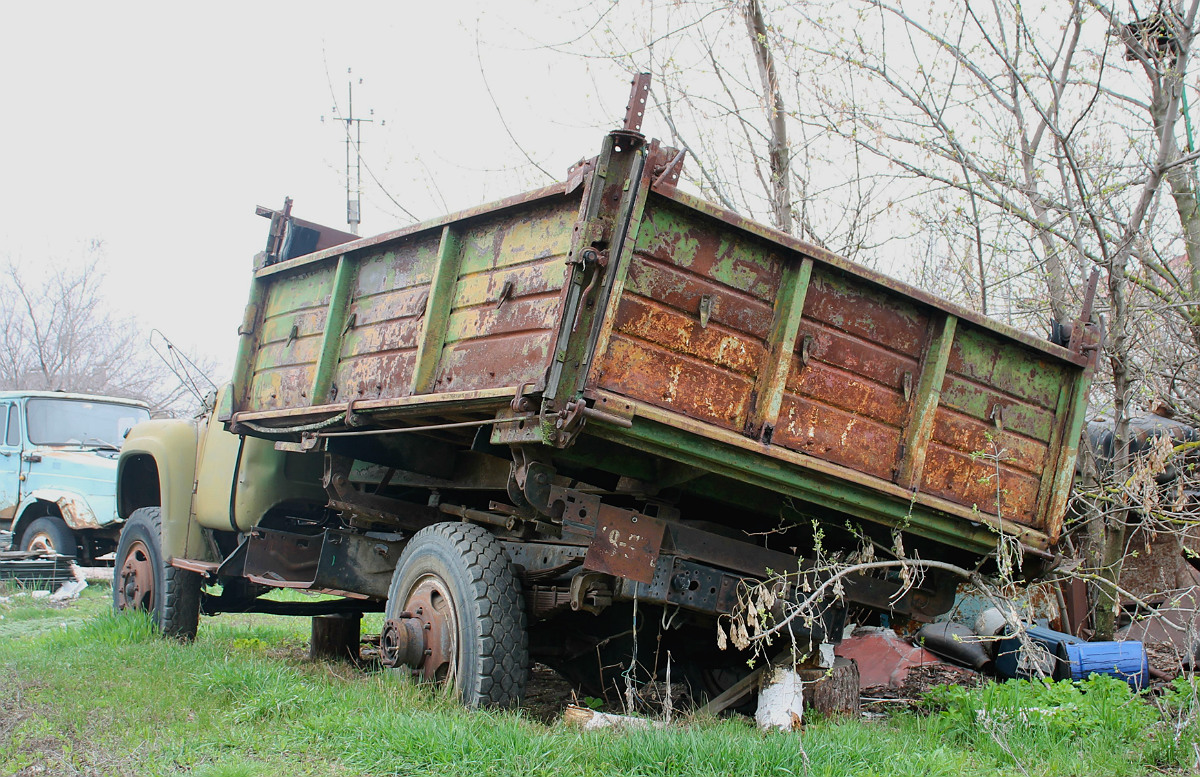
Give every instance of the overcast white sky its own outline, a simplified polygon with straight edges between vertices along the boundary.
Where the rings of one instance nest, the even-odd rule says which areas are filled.
[[[290,195],[299,217],[345,229],[344,129],[330,119],[334,101],[346,111],[347,68],[353,68],[356,116],[371,108],[387,124],[364,127],[364,160],[399,203],[423,219],[549,182],[529,166],[501,126],[480,72],[480,62],[515,137],[544,168],[561,177],[570,163],[597,152],[604,130],[621,122],[628,91],[626,75],[602,61],[548,52],[534,44],[570,34],[557,15],[568,9],[562,4],[463,2],[444,3],[154,3],[14,3],[5,5],[0,46],[5,121],[0,126],[0,256],[35,266],[50,258],[81,261],[88,241],[103,241],[108,298],[196,355],[214,358],[227,378],[248,286],[251,257],[265,242],[267,221],[254,216],[255,205],[278,207]],[[410,222],[364,173],[364,235]]]

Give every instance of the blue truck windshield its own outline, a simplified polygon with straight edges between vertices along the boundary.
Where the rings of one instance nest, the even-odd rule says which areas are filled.
[[[32,398],[27,401],[27,424],[29,440],[33,445],[77,445],[119,448],[127,431],[135,424],[150,419],[147,409],[133,406],[82,400]]]

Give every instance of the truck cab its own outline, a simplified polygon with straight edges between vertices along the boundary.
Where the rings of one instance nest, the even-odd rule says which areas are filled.
[[[0,441],[0,529],[12,532],[12,544],[22,550],[43,550],[80,558],[86,564],[115,549],[120,521],[116,508],[115,483],[117,461],[125,435],[133,425],[150,418],[146,403],[120,398],[59,392],[11,391],[0,393],[0,421],[4,424]]]

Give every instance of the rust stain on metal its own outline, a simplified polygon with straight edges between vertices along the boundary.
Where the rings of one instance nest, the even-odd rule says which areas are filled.
[[[333,401],[337,396],[346,401],[352,398],[385,399],[409,396],[411,392],[411,379],[415,357],[415,347],[391,352],[386,351],[360,355],[353,358],[343,358],[339,365],[334,384],[337,390],[336,396],[318,397],[316,401]]]
[[[697,311],[703,295],[722,291],[722,288],[666,263],[641,254],[634,254],[625,287],[626,291],[651,299],[680,311]],[[711,315],[711,322],[742,332],[764,342],[770,331],[773,318],[773,304],[763,299],[734,293],[728,286],[724,290],[730,298],[728,303],[716,306]]]
[[[506,286],[513,297],[545,295],[558,292],[562,288],[566,275],[566,264],[562,255],[556,255],[548,258],[525,264],[484,270],[459,279],[454,299],[454,307],[458,308],[476,305],[489,305],[494,306]]]
[[[1000,431],[990,424],[985,424],[969,417],[950,412],[940,412],[935,420],[931,439],[947,447],[964,453],[988,454],[1001,453],[1005,466],[1022,470],[1030,474],[1040,476],[1046,462],[1047,446],[1043,443],[1006,431]]]
[[[65,523],[75,531],[99,528],[104,525],[97,518],[92,510],[85,502],[67,497],[61,497],[56,500],[56,504]],[[54,451],[41,454],[46,458],[54,458]]]
[[[1065,378],[1064,367],[1038,354],[1002,340],[994,334],[975,327],[961,327],[952,348],[948,365],[948,372],[958,375],[969,381],[990,386],[1028,403],[1053,412],[1057,405],[1061,386]]]
[[[929,317],[909,301],[869,287],[855,279],[822,268],[814,270],[805,301],[804,316],[806,320],[824,324],[882,348],[915,358],[919,356],[929,325]]]
[[[764,242],[733,234],[713,223],[694,219],[684,210],[663,201],[648,204],[638,236],[638,251],[660,262],[673,265],[701,277],[706,277],[748,295],[765,301],[772,300],[781,282],[782,265],[773,248]]]
[[[979,420],[995,429],[1006,429],[1043,442],[1048,442],[1051,437],[1055,420],[1054,412],[1021,401],[985,385],[969,382],[956,375],[947,375],[941,394],[941,405]],[[1002,407],[1001,412],[996,410],[997,406]]]
[[[443,350],[434,389],[438,393],[478,390],[500,386],[514,386],[524,383],[537,384],[543,376],[549,356],[553,333],[548,330],[522,333],[518,337],[476,338],[449,344]]]
[[[899,430],[836,408],[814,403],[793,394],[785,394],[782,402],[780,418],[773,435],[772,443],[850,467],[875,476],[890,479],[900,438]]]
[[[782,277],[782,261],[768,244],[752,239],[731,239],[729,234],[703,222],[687,220],[686,214],[669,208],[646,213],[616,318],[608,352],[598,361],[596,371],[602,385],[621,394],[732,429],[743,430],[751,411],[755,381],[767,357],[766,344],[773,322],[774,302]]]
[[[425,289],[431,281],[439,245],[439,234],[433,233],[413,237],[382,249],[377,253],[365,253],[360,256],[351,297],[361,303],[378,295],[389,297],[402,294],[411,289]]]
[[[587,569],[606,573],[648,584],[652,582],[664,535],[665,525],[657,519],[623,510],[609,505],[601,505],[596,520],[596,534],[586,553],[583,566]]]
[[[797,341],[797,359],[805,337],[811,336],[810,361],[819,361],[839,368],[900,392],[903,390],[904,374],[916,372],[919,364],[916,357],[896,352],[866,341],[850,336],[812,320],[805,320],[800,323]],[[800,366],[794,358],[789,381],[797,379]]]
[[[428,287],[409,288],[353,298],[348,308],[355,318],[354,331],[369,331],[371,327],[379,327],[400,322],[419,321],[424,314],[428,293]],[[413,340],[415,344],[415,334]]]
[[[807,368],[797,369],[798,364],[794,364],[786,387],[788,392],[897,428],[903,425],[907,415],[908,403],[901,392],[842,370],[821,363],[811,362]]]
[[[921,487],[921,491],[939,496],[959,504],[1036,528],[1041,527],[1036,515],[1036,509],[1040,478],[1002,464],[997,472],[996,460],[983,456],[972,456],[932,442],[927,454]]]
[[[648,342],[660,345],[666,349],[702,360],[716,366],[746,375],[754,375],[761,366],[766,350],[760,341],[747,339],[736,332],[713,327],[703,327],[695,319],[632,294],[625,294],[617,314],[615,327],[620,331]]]
[[[447,343],[509,335],[518,335],[532,332],[536,338],[538,331],[553,329],[559,311],[557,290],[550,296],[528,296],[514,297],[511,293],[503,298],[503,303],[499,305],[484,305],[456,309],[451,315],[447,328],[446,339]]]
[[[411,350],[416,348],[421,330],[421,320],[415,317],[396,317],[378,321],[359,319],[352,330],[348,331],[342,338],[341,357],[343,361],[360,357],[369,354],[385,353],[400,350]]]
[[[300,402],[306,402],[305,397],[311,386],[316,364],[310,363],[306,365],[279,368],[266,371],[256,371],[252,379],[251,396],[251,410],[266,410],[286,408],[294,404],[293,400],[298,398]]]
[[[632,338],[617,334],[612,338],[604,365],[604,387],[629,397],[674,410],[732,429],[741,429],[747,416],[753,383],[752,379]]]

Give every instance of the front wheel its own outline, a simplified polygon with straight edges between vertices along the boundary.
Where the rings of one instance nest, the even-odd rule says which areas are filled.
[[[149,612],[156,627],[165,635],[189,640],[195,637],[198,626],[201,578],[197,573],[175,568],[167,563],[162,554],[161,510],[158,506],[136,509],[122,527],[114,564],[113,601],[115,611],[140,610]]]
[[[510,560],[501,543],[481,526],[463,523],[438,523],[416,532],[406,546],[392,579],[386,610],[387,619],[380,643],[386,665],[401,668],[426,681],[452,683],[463,703],[469,707],[514,705],[521,698],[528,672],[528,641],[524,600]]]
[[[62,519],[54,515],[47,515],[34,520],[22,534],[21,545],[21,550],[26,551],[55,553],[64,556],[73,557],[77,556],[76,540],[74,534]]]

